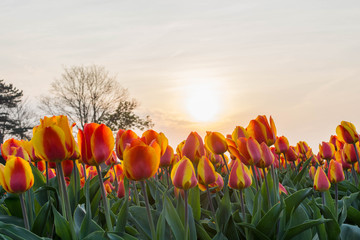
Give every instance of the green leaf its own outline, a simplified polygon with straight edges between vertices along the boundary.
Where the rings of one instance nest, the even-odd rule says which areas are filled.
[[[117,217],[115,232],[118,232],[122,234],[125,233],[125,227],[127,222],[128,214],[128,207],[129,201],[125,200],[123,203],[123,204]]]
[[[96,222],[91,219],[89,214],[87,213],[86,213],[81,224],[79,235],[80,235],[80,239],[84,238],[95,232],[100,232],[104,233],[104,231]]]
[[[244,197],[246,202],[246,206],[245,206],[248,210],[251,215],[253,215],[254,203],[255,196],[254,192],[253,192],[251,187],[247,188],[243,190],[244,194]]]
[[[334,215],[327,206],[319,205],[316,206],[321,210],[321,211],[323,215],[326,219],[330,219],[333,221],[330,221],[325,224],[327,233],[328,235],[328,239],[338,239],[338,238],[340,234],[340,227],[337,222]]]
[[[201,214],[200,197],[200,191],[198,187],[198,186],[195,187],[190,189],[189,191],[188,202],[191,207],[192,207],[195,220],[198,221],[200,220]]]
[[[81,226],[82,223],[85,217],[86,213],[84,209],[79,205],[76,209],[74,215],[74,225],[76,234],[79,234]]]
[[[328,190],[324,192],[323,192],[325,200],[325,207],[326,205],[334,216],[336,215],[335,206],[333,198],[332,198],[329,190]],[[336,217],[335,219],[337,220]]]
[[[231,212],[231,205],[230,201],[229,192],[228,188],[225,188],[225,192],[223,197],[220,202],[218,208],[216,212],[216,220],[217,230],[222,232],[224,233],[229,220],[232,213]]]
[[[304,199],[312,193],[312,188],[305,188],[307,189],[302,189],[292,194],[285,199],[286,211],[286,219],[289,220],[290,218],[290,213],[294,210],[292,209],[296,209]]]
[[[54,215],[54,219],[55,229],[56,234],[63,239],[72,239],[69,224],[65,219],[63,216],[61,216],[59,212],[52,206],[52,211]]]
[[[212,240],[227,240],[228,239],[222,232],[218,232],[214,237]]]
[[[32,226],[31,231],[36,234],[42,236],[43,236],[46,229],[46,225],[53,222],[53,219],[50,219],[51,213],[51,206],[52,206],[49,201],[47,203],[43,205],[35,219],[34,223]]]
[[[184,230],[185,232],[184,226],[180,219],[180,218],[175,209],[172,203],[168,197],[164,193],[164,207],[163,211],[165,216],[166,221],[170,227],[175,237],[175,239],[181,240],[184,239]]]
[[[298,235],[304,231],[309,229],[320,224],[325,223],[332,220],[328,219],[325,219],[321,218],[321,219],[312,220],[308,220],[303,223],[289,229],[286,233],[284,239],[287,240],[291,239],[292,238],[297,235]]]
[[[2,223],[4,222],[0,222],[0,236],[5,236],[10,238],[10,239],[29,240],[34,240],[49,239],[47,238],[42,238],[38,236],[24,228],[16,226],[17,225]]]
[[[13,216],[4,215],[0,215],[0,221],[5,223],[12,224],[13,224],[20,227],[24,227],[24,220],[21,218],[20,218]]]
[[[34,177],[34,184],[32,188],[35,191],[39,188],[45,185],[46,185],[46,179],[44,175],[39,171],[39,169],[32,164],[30,164]]]
[[[202,225],[197,222],[195,222],[195,225],[198,239],[203,240],[211,240],[211,238],[208,234],[207,232]]]
[[[313,198],[309,205],[312,208],[313,212],[313,218],[314,220],[321,219],[322,217],[322,216],[319,209],[316,205],[314,198]],[[320,224],[316,226],[317,233],[320,240],[327,240],[327,236],[326,229],[324,224]]]
[[[256,226],[257,229],[263,233],[268,236],[272,236],[272,235],[276,229],[276,224],[268,224],[271,223],[276,223],[278,220],[281,213],[285,206],[284,205],[283,200],[279,203],[278,203],[275,205],[264,215]]]
[[[79,202],[80,196],[80,178],[78,169],[76,166],[75,170],[74,172],[74,168],[70,177],[70,183],[68,187],[67,188],[69,199],[70,204],[72,211],[73,212]],[[77,178],[77,182],[75,184],[75,174]]]
[[[308,171],[307,167],[311,161],[312,157],[312,156],[307,160],[306,160],[302,166],[302,170],[297,174],[293,181],[295,184],[299,182],[300,182],[303,177],[305,173],[308,173]]]
[[[351,206],[348,208],[347,217],[351,222],[356,224],[356,225],[360,226],[360,211]]]
[[[341,227],[341,239],[360,239],[360,228],[358,226],[346,224],[343,224]]]
[[[342,204],[342,210],[340,214],[339,221],[339,225],[343,224],[347,217],[347,211],[350,205],[358,198],[359,192],[355,193],[353,193],[348,196],[344,196],[339,203],[340,204]]]
[[[252,224],[247,223],[243,222],[245,223],[238,223],[239,226],[242,226],[248,228],[258,239],[269,240],[270,240],[270,238],[260,231]]]
[[[151,232],[147,216],[145,207],[135,206],[131,206],[129,209],[128,217],[130,221],[134,224],[139,231],[143,233],[143,234],[146,238],[151,239]]]
[[[165,235],[166,233],[166,222],[164,217],[163,214],[161,214],[158,219],[156,230],[156,233],[157,239],[166,239]]]
[[[8,193],[4,201],[8,209],[12,216],[15,216],[20,218],[24,217],[22,215],[22,210],[19,197],[17,194],[14,194]]]

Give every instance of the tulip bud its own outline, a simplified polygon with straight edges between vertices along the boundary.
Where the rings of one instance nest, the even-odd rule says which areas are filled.
[[[171,172],[171,177],[173,184],[175,187],[180,189],[187,190],[196,186],[198,182],[196,178],[194,169],[193,165],[190,160],[186,157],[183,157],[180,161],[173,166],[173,168]]]
[[[334,156],[335,152],[335,148],[333,144],[328,142],[322,142],[321,146],[320,144],[319,147],[319,151],[321,158],[328,160],[332,159]]]
[[[195,132],[191,132],[185,142],[182,148],[181,156],[183,157],[185,156],[195,165],[197,165],[198,162],[201,157],[205,155],[205,151],[203,141],[201,137]]]
[[[252,183],[251,173],[250,172],[247,166],[240,162],[240,160],[234,160],[236,161],[233,166],[230,173],[229,180],[229,184],[228,182],[229,187],[233,188],[234,189],[238,189],[240,190],[249,187]]]
[[[297,160],[298,159],[298,155],[293,146],[290,146],[287,152],[285,153],[286,161],[291,162],[293,162]]]
[[[355,151],[359,152],[358,146],[355,148],[353,144],[351,144],[345,143],[344,145],[343,152],[343,156],[346,162],[350,164],[357,162],[356,152]]]
[[[289,144],[288,139],[284,136],[280,136],[282,137],[278,137],[275,142],[274,147],[275,145],[275,151],[277,154],[284,153],[289,149]]]
[[[27,191],[33,186],[34,182],[34,177],[30,166],[28,162],[20,157],[9,156],[5,165],[0,164],[0,185],[4,188],[6,192],[13,193],[22,193]]]
[[[337,126],[336,131],[338,137],[340,141],[342,141],[346,143],[351,144],[358,142],[359,138],[359,136],[354,125],[352,123],[344,121],[343,121],[340,123],[342,124]]]
[[[130,179],[136,181],[141,181],[149,178],[154,176],[157,171],[159,167],[160,161],[160,153],[156,151],[156,149],[150,146],[146,145],[139,145],[141,144],[129,147],[128,146],[125,150],[123,154],[123,168],[125,176]]]
[[[112,153],[114,146],[114,139],[110,128],[103,124],[92,123],[88,123],[84,125],[84,130],[79,130],[78,135],[78,139],[82,162],[88,165],[93,166],[97,166],[104,162],[109,158]]]
[[[260,160],[256,165],[258,168],[266,168],[270,166],[274,161],[275,158],[269,147],[263,142],[260,146],[261,147],[262,155],[261,159]]]
[[[336,160],[331,160],[330,163],[328,170],[328,177],[331,183],[337,183],[343,181],[345,178],[342,166],[340,163],[335,161]]]
[[[250,166],[257,164],[260,160],[262,156],[261,153],[261,148],[259,143],[251,137],[249,139],[243,138],[239,138],[237,141],[238,148],[239,152],[239,158],[245,165]]]
[[[223,179],[220,174],[216,172],[216,181],[208,185],[208,188],[211,189],[212,189],[211,192],[212,193],[220,192],[224,185],[224,183]],[[207,189],[207,187],[203,185],[199,182],[198,185],[200,190],[202,191],[206,191]]]
[[[329,189],[331,185],[328,178],[327,177],[324,171],[321,167],[318,167],[315,174],[314,179],[314,189],[317,191],[323,192],[328,190]]]
[[[309,175],[311,180],[314,180],[315,175],[316,171],[316,170],[315,166],[311,166],[309,170]]]
[[[205,145],[212,153],[220,155],[226,152],[228,148],[228,146],[225,138],[221,133],[215,132],[210,132],[208,131],[205,137],[204,142],[205,140]]]
[[[1,145],[1,152],[2,156],[6,162],[8,156],[13,155],[13,153],[14,149],[15,149],[22,146],[22,142],[13,138],[7,140],[2,144]]]
[[[275,143],[276,137],[276,128],[273,120],[271,116],[270,117],[270,125],[265,115],[259,115],[255,120],[251,120],[247,128],[246,129],[250,137],[252,137],[260,143],[264,142],[269,146],[270,146]]]
[[[171,166],[174,159],[174,152],[173,148],[169,145],[168,145],[164,154],[161,156],[160,161],[160,165],[161,169],[163,167],[167,167]]]
[[[216,180],[216,173],[213,165],[207,157],[203,156],[199,161],[197,171],[197,178],[199,183],[206,186],[207,185],[214,183]]]
[[[241,137],[248,138],[249,138],[249,134],[247,132],[245,128],[244,130],[244,128],[240,126],[236,126],[233,132],[232,133],[231,138],[236,144],[237,139]]]
[[[279,194],[281,195],[283,193],[287,195],[288,195],[288,193],[284,186],[279,182]]]

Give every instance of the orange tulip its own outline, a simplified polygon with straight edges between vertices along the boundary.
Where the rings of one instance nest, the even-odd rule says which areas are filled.
[[[123,154],[124,161],[123,159],[123,167],[124,173],[127,178],[131,180],[138,181],[144,180],[154,176],[157,171],[159,167],[160,161],[160,151],[157,151],[154,147],[139,143],[132,146],[127,147]]]
[[[331,160],[330,163],[328,170],[328,177],[331,183],[337,183],[343,181],[345,178],[342,166],[340,163],[335,161],[336,160]]]
[[[322,142],[321,146],[319,143],[319,151],[321,158],[328,160],[332,159],[334,156],[335,152],[335,148],[333,144],[328,142]]]
[[[343,121],[340,123],[342,124],[337,126],[336,131],[338,137],[340,141],[342,141],[346,143],[351,144],[358,142],[359,138],[359,136],[354,125],[352,123],[344,121]]]
[[[4,188],[6,192],[13,193],[22,193],[27,191],[33,186],[34,182],[34,177],[30,166],[28,162],[20,157],[9,156],[5,165],[0,164],[0,185]]]
[[[231,138],[236,144],[237,139],[241,137],[249,138],[249,134],[247,133],[246,129],[240,126],[236,126],[233,132],[232,133]]]
[[[124,130],[120,129],[117,133],[116,138],[116,153],[118,158],[122,160],[123,158],[123,153],[127,145],[127,144],[131,144],[131,142],[135,139],[139,139],[138,135],[134,132],[131,130]]]
[[[238,189],[240,190],[249,187],[252,183],[251,173],[250,172],[247,166],[244,165],[241,161],[237,159],[234,164],[231,170],[229,178],[229,184],[228,182],[229,187],[233,188],[234,189]]]
[[[169,145],[168,145],[164,154],[161,156],[160,161],[160,166],[161,168],[166,167],[168,167],[172,165],[174,158],[174,152],[173,148]]]
[[[275,158],[269,147],[264,143],[264,142],[260,145],[262,153],[261,158],[256,165],[256,167],[261,168],[266,168],[268,167],[274,162]]]
[[[36,155],[35,150],[33,145],[33,141],[27,141],[23,140],[22,143],[22,145],[28,154],[32,162],[38,162],[42,161],[42,159]]]
[[[147,145],[151,145],[151,142],[156,141],[159,146],[161,150],[161,156],[164,155],[168,145],[168,140],[166,137],[163,133],[157,133],[156,131],[152,130],[146,130],[142,135],[141,140],[147,144]]]
[[[259,144],[263,142],[264,142],[269,146],[270,146],[275,143],[276,137],[276,128],[273,120],[271,116],[270,117],[270,125],[265,115],[259,115],[255,120],[251,120],[247,128],[246,129],[250,137],[252,137],[257,140]]]
[[[331,185],[328,178],[327,177],[324,171],[321,167],[318,167],[315,174],[314,179],[314,189],[317,191],[322,192],[327,191],[330,187]]]
[[[109,158],[112,153],[114,146],[114,139],[110,128],[103,124],[92,123],[88,123],[84,125],[84,129],[83,131],[79,129],[78,136],[78,141],[81,154],[81,158],[82,162],[88,165],[93,166],[97,166],[104,162]]]
[[[289,149],[289,144],[288,140],[285,136],[281,136],[281,137],[276,138],[275,145],[274,143],[275,149],[275,151],[277,154],[284,153]]]
[[[196,186],[198,182],[196,178],[195,171],[192,163],[187,157],[183,157],[180,161],[175,164],[171,172],[171,177],[173,184],[175,187],[183,190],[187,190]]]
[[[259,162],[262,157],[262,154],[260,144],[255,140],[251,137],[247,139],[245,138],[239,138],[237,141],[239,156],[239,158],[245,165],[250,166],[255,165]]]
[[[114,165],[119,163],[118,159],[117,158],[116,152],[114,151],[112,151],[112,153],[109,158],[105,161],[105,164],[108,166],[114,166]]]
[[[2,144],[1,145],[1,153],[5,161],[7,160],[8,156],[13,155],[14,152],[17,148],[22,146],[22,142],[13,138],[7,140]]]
[[[212,193],[220,192],[224,185],[224,182],[222,176],[218,173],[216,171],[216,181],[208,185],[208,188],[211,189],[212,189],[211,192]],[[207,189],[207,187],[199,182],[198,185],[200,190],[202,191],[206,191]]]
[[[214,183],[216,180],[216,173],[213,165],[207,157],[203,156],[199,161],[198,165],[197,174],[197,178],[199,183],[206,186],[207,185]]]
[[[74,138],[72,134],[72,128],[69,124],[67,116],[60,115],[62,116],[54,116],[50,118],[46,117],[40,120],[40,124],[38,127],[34,128],[34,132],[32,140],[36,155],[45,160],[49,162],[57,162],[70,159],[74,153],[76,144]]]
[[[205,155],[205,151],[203,141],[199,134],[195,132],[191,132],[187,138],[182,148],[181,155],[181,157],[186,157],[190,160],[191,160],[194,165],[197,165],[198,162],[201,157]]]
[[[221,133],[215,132],[210,132],[208,131],[204,139],[205,145],[212,153],[220,155],[226,152],[228,148],[228,146],[225,138]]]

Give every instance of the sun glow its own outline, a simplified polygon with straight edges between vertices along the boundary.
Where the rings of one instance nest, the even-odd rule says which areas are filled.
[[[189,113],[195,121],[203,122],[214,121],[219,111],[219,104],[220,100],[217,92],[215,86],[207,84],[192,84],[188,86],[186,101],[186,106]]]

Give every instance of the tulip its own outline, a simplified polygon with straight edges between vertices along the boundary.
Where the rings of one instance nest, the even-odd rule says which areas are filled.
[[[177,155],[181,158],[182,158],[182,152],[183,146],[184,146],[186,141],[184,140],[178,144],[176,150]]]
[[[156,149],[151,146],[144,144],[139,143],[136,145],[127,147],[123,154],[124,161],[123,159],[123,167],[125,176],[131,180],[136,181],[141,181],[153,177],[157,171],[159,167],[160,161],[160,152],[157,152]]]
[[[231,170],[229,180],[229,187],[233,188],[234,189],[243,189],[248,187],[252,184],[251,175],[250,171],[249,170],[243,163],[238,160],[235,160],[235,162]]]
[[[72,160],[65,160],[61,162],[62,167],[63,171],[65,177],[70,177],[71,174],[73,170],[74,166],[74,161]]]
[[[275,143],[276,137],[276,128],[273,120],[271,116],[270,117],[270,125],[265,115],[259,115],[255,120],[251,120],[247,128],[246,129],[250,137],[252,137],[257,140],[259,144],[263,142],[264,142],[269,146],[270,146]]]
[[[220,155],[226,152],[228,148],[228,146],[225,138],[221,133],[215,132],[210,132],[208,131],[204,139],[205,145],[212,153]]]
[[[208,185],[208,188],[211,189],[211,193],[215,193],[220,191],[223,187],[224,186],[224,182],[222,176],[218,173],[216,171],[216,181]],[[201,191],[205,191],[207,190],[207,186],[204,185],[199,182],[198,184],[199,188]]]
[[[34,178],[29,162],[20,157],[8,156],[7,161],[5,165],[0,164],[0,183],[6,192],[13,193],[22,193],[27,191],[33,186],[34,182]]]
[[[117,192],[117,196],[118,198],[122,198],[125,197],[125,191],[124,180],[120,180],[122,181],[119,181],[119,184]]]
[[[274,162],[275,158],[269,147],[263,142],[260,146],[262,152],[261,159],[257,162],[256,166],[263,169],[268,167]]]
[[[274,143],[275,148],[275,152],[278,154],[285,153],[289,148],[289,144],[288,140],[285,136],[281,136],[281,137],[276,138],[275,145]]]
[[[307,154],[309,154],[311,150],[311,149],[305,141],[300,141],[297,143],[296,150],[300,158],[308,157],[307,156]]]
[[[171,178],[174,186],[181,189],[186,190],[187,190],[196,186],[198,182],[196,177],[195,172],[193,165],[190,160],[186,157],[183,157],[182,159],[173,166],[171,173]]]
[[[345,179],[343,170],[342,165],[338,162],[334,160],[331,160],[330,163],[328,170],[328,177],[331,183],[337,183],[342,181]]]
[[[112,153],[109,158],[105,161],[105,164],[108,166],[113,166],[118,163],[119,163],[118,158],[117,160],[117,155],[115,151],[112,151]]]
[[[327,177],[324,171],[321,167],[318,167],[315,174],[314,179],[314,189],[317,191],[322,192],[327,191],[330,187],[331,185],[328,178]]]
[[[351,144],[345,143],[344,146],[343,151],[343,155],[346,162],[350,164],[355,164],[353,163],[357,162],[356,153],[356,151],[359,152],[359,148],[355,145],[356,146],[356,150],[353,144]]]
[[[333,144],[328,142],[322,142],[321,146],[320,144],[319,147],[319,151],[321,158],[328,160],[332,159],[334,156],[335,152],[335,148]]]
[[[236,126],[233,132],[232,131],[231,139],[236,143],[238,138],[242,137],[247,138],[249,138],[249,134],[247,133],[246,129],[240,126]]]
[[[156,131],[152,130],[148,130],[144,132],[141,138],[141,140],[147,144],[147,145],[151,145],[151,142],[156,141],[159,146],[161,150],[161,156],[164,155],[168,145],[168,140],[164,134],[162,133],[157,133]]]
[[[187,138],[182,148],[181,155],[183,157],[187,157],[196,167],[200,158],[205,155],[205,151],[203,141],[199,134],[195,132],[191,132]]]
[[[24,224],[26,229],[30,230],[29,222],[28,220],[26,208],[24,200],[23,193],[30,189],[34,183],[34,178],[33,173],[28,161],[27,161],[20,157],[8,156],[7,161],[5,165],[0,164],[0,184],[6,192],[19,194],[20,201],[24,220]]]
[[[103,124],[92,123],[88,123],[84,125],[84,130],[79,129],[78,136],[78,141],[81,154],[81,158],[82,162],[88,165],[93,166],[98,166],[109,158],[112,153],[114,146],[114,140],[111,129],[107,127],[107,126]]]
[[[174,158],[174,152],[173,148],[169,145],[168,145],[164,154],[164,155],[161,156],[160,161],[160,165],[158,165],[162,168],[166,168],[172,165]]]
[[[13,138],[6,140],[5,142],[1,144],[1,152],[2,156],[6,162],[8,156],[13,155],[12,152],[13,154],[14,149],[22,146],[22,142]]]
[[[279,194],[280,196],[282,192],[283,193],[287,195],[288,195],[288,193],[284,186],[279,182]]]
[[[359,141],[359,136],[354,125],[352,123],[344,121],[343,121],[340,123],[342,124],[337,126],[336,131],[337,135],[339,140],[349,144],[353,144]]]
[[[335,148],[336,152],[337,151],[343,148],[344,144],[344,142],[340,141],[336,135],[331,135],[329,142],[333,144]]]
[[[213,165],[207,157],[203,156],[199,161],[198,165],[197,178],[200,184],[205,185],[205,186],[210,184],[216,181],[216,173]]]
[[[286,161],[291,162],[293,162],[297,160],[298,159],[298,155],[295,149],[295,147],[291,146],[290,146],[288,150],[285,154]]]
[[[116,147],[116,153],[119,159],[123,160],[123,153],[127,145],[127,144],[131,144],[131,142],[135,139],[139,139],[139,138],[136,133],[131,130],[124,130],[120,129],[117,133],[116,138],[116,144],[115,149]]]
[[[239,138],[237,141],[238,148],[239,154],[239,158],[245,165],[252,166],[257,164],[260,160],[262,156],[261,148],[259,143],[251,137],[247,139],[245,138]]]

